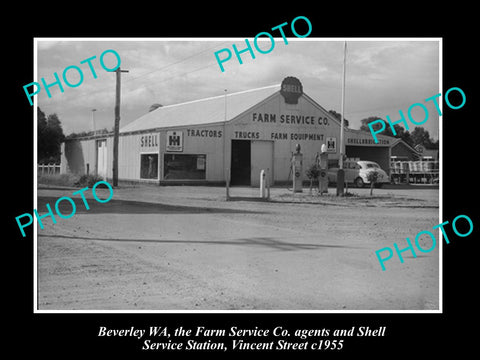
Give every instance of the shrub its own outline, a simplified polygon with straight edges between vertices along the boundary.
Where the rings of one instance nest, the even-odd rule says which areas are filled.
[[[306,171],[305,173],[306,175],[310,180],[310,194],[312,191],[313,181],[318,179],[318,178],[320,175],[320,168],[316,165],[318,164],[312,164]]]
[[[374,171],[369,172],[367,175],[367,179],[370,183],[370,195],[374,194],[373,193],[373,188],[376,183],[378,179],[378,172],[374,170]]]
[[[95,175],[82,175],[79,179],[75,184],[77,186],[86,187],[84,186],[92,187],[99,181],[104,180],[103,177]]]
[[[316,164],[312,164],[306,171],[306,176],[310,179],[316,180],[319,177],[320,173],[320,169]]]

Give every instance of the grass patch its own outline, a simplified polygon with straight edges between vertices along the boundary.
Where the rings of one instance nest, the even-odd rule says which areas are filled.
[[[304,193],[298,193],[294,194],[290,193],[280,194],[271,197],[272,202],[278,202],[306,204],[332,205],[343,206],[383,206],[390,207],[407,205],[408,206],[416,204],[417,206],[420,201],[419,200],[413,201],[407,198],[399,198],[390,194],[376,195],[371,196],[369,195],[362,195],[355,193],[346,192],[344,196],[338,196],[334,193],[322,194],[323,195]]]
[[[42,175],[37,175],[37,184],[49,185],[62,186],[67,186],[71,187],[76,186],[76,182],[79,180],[80,176],[73,174],[46,174]]]
[[[67,173],[69,174],[49,174],[39,175],[37,178],[37,183],[43,185],[55,186],[76,187],[92,187],[99,181],[104,179],[100,176],[92,175],[81,175],[73,174]]]

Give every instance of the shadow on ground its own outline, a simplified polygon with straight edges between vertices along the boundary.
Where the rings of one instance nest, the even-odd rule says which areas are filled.
[[[177,205],[172,205],[160,203],[155,203],[139,201],[125,200],[117,200],[113,199],[106,203],[102,203],[98,202],[94,199],[88,199],[86,200],[90,209],[87,210],[81,198],[72,197],[71,199],[75,202],[76,209],[75,213],[79,214],[86,213],[105,214],[103,213],[122,214],[192,214],[215,213],[227,213],[260,214],[265,212],[241,210],[239,209],[231,209],[207,207],[201,207]],[[37,200],[37,212],[41,215],[47,212],[46,203],[50,204],[52,211],[56,212],[55,205],[58,198],[49,196],[39,196]],[[59,204],[58,208],[61,214],[67,216],[72,213],[72,204],[67,200],[62,200]]]
[[[318,250],[328,248],[357,248],[359,247],[337,245],[302,243],[293,243],[280,240],[269,237],[263,237],[245,238],[225,240],[192,240],[170,239],[143,239],[111,238],[75,236],[61,235],[39,235],[39,237],[54,238],[60,238],[74,240],[91,240],[96,241],[119,242],[153,243],[164,244],[192,244],[221,245],[246,246],[256,246],[285,251],[304,250]]]

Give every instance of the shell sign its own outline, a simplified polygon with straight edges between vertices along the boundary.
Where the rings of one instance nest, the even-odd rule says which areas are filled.
[[[281,88],[280,92],[284,99],[287,104],[298,104],[298,99],[303,93],[303,87],[301,83],[297,78],[293,77],[286,77],[281,84]]]

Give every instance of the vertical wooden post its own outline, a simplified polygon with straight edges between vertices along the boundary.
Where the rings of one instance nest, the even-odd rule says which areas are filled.
[[[114,133],[113,156],[113,187],[118,187],[118,148],[119,136],[120,114],[120,102],[121,80],[121,72],[128,72],[128,70],[121,70],[120,67],[115,70],[116,74],[116,86],[115,109],[115,114]]]

